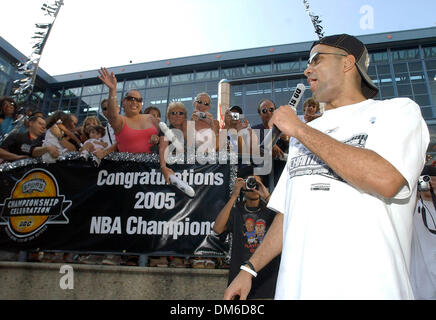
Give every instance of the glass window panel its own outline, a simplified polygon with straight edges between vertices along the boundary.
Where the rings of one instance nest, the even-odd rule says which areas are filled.
[[[240,107],[244,108],[243,109],[248,121],[252,124],[260,123],[260,119],[259,115],[257,111],[257,106],[260,100],[266,98],[272,99],[272,82],[257,82],[259,83],[245,84],[245,105]]]
[[[271,73],[272,69],[271,64],[263,64],[265,65],[261,65],[247,66],[247,75],[253,75],[260,74]]]
[[[52,92],[52,99],[57,99],[61,97],[62,95],[62,90],[55,90],[53,91]]]
[[[82,95],[91,95],[100,94],[102,89],[103,84],[99,84],[101,85],[86,86],[83,88]]]
[[[145,94],[144,104],[143,107],[144,109],[148,107],[149,106],[154,106],[158,108],[160,110],[161,114],[161,119],[162,121],[166,121],[166,110],[168,103],[167,99],[168,95],[168,90],[167,86],[162,88],[154,88],[146,89]]]
[[[8,75],[12,77],[15,71],[15,67],[8,59],[1,55],[0,56],[0,71],[1,71]]]
[[[7,77],[1,74],[0,75],[0,95],[4,95],[6,94],[5,91],[8,84],[9,80]]]
[[[193,90],[193,85],[191,84],[188,84],[184,85],[170,86],[170,102],[173,101],[179,101],[184,102],[182,103],[188,102],[188,104],[192,104],[193,96],[194,95]]]
[[[408,84],[410,83],[409,74],[407,73],[398,73],[400,74],[396,74],[395,80],[397,83],[398,84],[403,84],[407,83]]]
[[[392,86],[383,86],[379,89],[381,89],[382,97],[383,99],[394,97],[394,90]]]
[[[436,57],[436,46],[434,47],[427,47],[423,48],[425,58],[426,57]]]
[[[171,83],[174,84],[190,82],[194,81],[193,80],[193,73],[186,73],[188,74],[184,74],[172,75],[171,79]]]
[[[377,65],[377,71],[379,75],[382,74],[390,74],[390,70],[389,65]]]
[[[80,88],[73,88],[65,89],[64,92],[64,97],[76,97],[81,95],[82,87],[78,87]]]
[[[376,78],[376,70],[375,66],[369,66],[367,72],[368,75],[372,78]]]
[[[431,93],[433,102],[435,103],[436,101],[436,70],[432,70],[427,73],[428,75],[429,80],[430,88]]]
[[[163,76],[161,77],[156,77],[150,78],[149,77],[147,86],[151,88],[157,87],[168,86],[169,81],[169,77],[167,76]]]
[[[234,105],[243,106],[243,86],[241,85],[232,85],[230,88],[231,93],[230,101],[230,105],[233,106]]]
[[[426,66],[428,70],[432,70],[436,69],[436,60],[428,60],[424,63],[426,63]]]
[[[395,74],[403,72],[408,72],[407,65],[407,63],[397,63],[393,64],[393,66]]]
[[[427,89],[427,87],[425,83],[413,83],[413,91],[415,95],[420,94],[428,94]]]
[[[125,86],[125,90],[126,92],[132,90],[142,89],[145,88],[146,80],[147,79],[140,79],[136,80],[126,81]]]
[[[423,72],[411,72],[410,75],[410,80],[413,82],[425,82],[425,76]]]
[[[386,51],[382,51],[384,52],[380,52],[370,53],[370,63],[374,63],[387,62],[388,60],[388,56]]]
[[[424,95],[415,95],[415,99],[414,99],[416,103],[422,107],[422,106],[426,106],[430,105],[430,100],[428,95],[426,94]]]
[[[398,93],[398,95],[402,97],[412,95],[412,89],[410,85],[397,85]]]
[[[203,81],[207,80],[218,79],[219,77],[219,71],[217,70],[211,70],[207,71],[202,71],[196,72],[195,77],[196,75],[196,81]]]
[[[403,60],[418,59],[420,58],[419,49],[417,48],[411,48],[413,49],[394,50],[392,50],[392,58],[394,61],[397,60]]]
[[[234,67],[236,68],[232,68],[222,69],[223,78],[228,79],[243,77],[245,74],[245,68],[243,67]]]
[[[300,70],[300,62],[298,61],[290,61],[292,62],[287,62],[275,63],[274,66],[274,71],[279,73],[284,72],[299,72]]]
[[[409,69],[410,72],[417,71],[422,71],[423,69],[422,62],[420,61],[418,62],[410,62],[408,63]]]

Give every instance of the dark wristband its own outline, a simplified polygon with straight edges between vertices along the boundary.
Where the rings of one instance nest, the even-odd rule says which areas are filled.
[[[251,270],[254,270],[252,271],[257,272],[252,264],[249,260],[246,261],[242,264],[245,264],[249,266]]]

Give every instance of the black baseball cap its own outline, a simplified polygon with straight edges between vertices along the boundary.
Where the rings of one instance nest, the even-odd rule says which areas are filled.
[[[324,37],[319,40],[314,42],[310,50],[315,46],[319,44],[327,45],[341,49],[354,56],[356,60],[356,66],[362,78],[362,92],[364,96],[368,99],[370,99],[377,95],[379,90],[377,87],[368,75],[367,72],[369,64],[369,58],[368,51],[365,45],[359,40],[355,37],[347,34],[338,34],[340,35],[335,35]]]
[[[229,110],[233,112],[236,112],[240,114],[243,114],[242,108],[236,105],[234,106],[232,106]]]

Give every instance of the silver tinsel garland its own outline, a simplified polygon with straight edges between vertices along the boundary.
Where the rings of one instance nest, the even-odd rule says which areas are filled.
[[[315,29],[315,33],[317,34],[320,39],[324,37],[323,27],[321,25],[322,20],[320,20],[320,17],[316,15],[313,14],[310,10],[310,6],[308,1],[307,0],[303,0],[306,10],[306,11],[311,19],[313,25]]]

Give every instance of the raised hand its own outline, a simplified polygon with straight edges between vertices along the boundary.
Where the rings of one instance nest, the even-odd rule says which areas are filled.
[[[98,78],[111,90],[117,91],[116,90],[117,84],[117,80],[113,72],[110,75],[106,68],[102,68],[99,70],[99,74]]]

